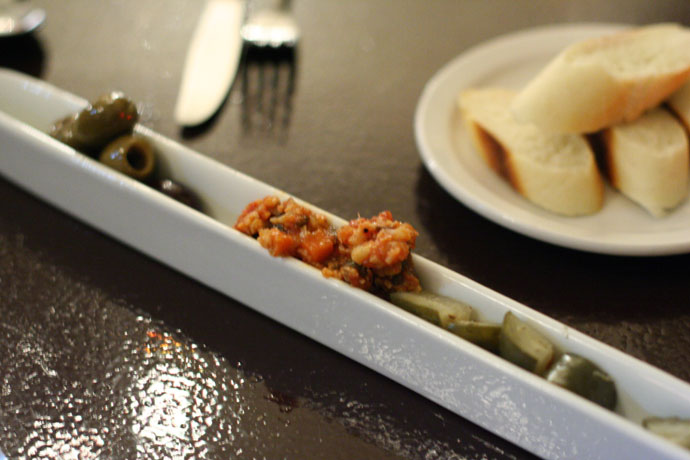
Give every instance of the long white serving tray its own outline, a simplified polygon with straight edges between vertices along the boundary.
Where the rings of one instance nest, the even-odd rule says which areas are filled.
[[[74,151],[45,134],[54,120],[84,108],[86,101],[26,75],[0,69],[0,173],[4,177],[59,208],[103,232],[384,375],[494,433],[542,457],[553,459],[690,459],[690,453],[644,430],[639,423],[647,415],[690,417],[690,385],[420,256],[413,260],[425,289],[466,301],[475,307],[483,319],[499,322],[508,310],[536,326],[562,350],[578,353],[596,362],[616,379],[620,400],[616,412],[608,411],[507,362],[368,293],[324,276],[317,270],[297,260],[272,257],[252,239],[230,228],[247,203],[270,194],[288,197],[283,192],[188,149],[139,125],[136,131],[152,140],[166,173],[198,192],[208,206],[208,216],[193,210]],[[336,225],[344,221],[334,216],[329,216]]]

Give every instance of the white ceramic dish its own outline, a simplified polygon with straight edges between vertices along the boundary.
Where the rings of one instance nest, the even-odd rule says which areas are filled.
[[[152,140],[169,175],[190,186],[209,203],[209,215],[201,214],[78,153],[45,134],[52,121],[81,108],[87,102],[40,81],[4,69],[0,73],[0,174],[86,223],[278,321],[391,378],[456,413],[542,457],[554,459],[577,458],[600,459],[690,459],[689,453],[645,431],[638,422],[648,414],[690,417],[690,385],[588,337],[424,258],[414,257],[423,285],[429,290],[461,299],[475,306],[485,320],[500,321],[507,310],[534,324],[562,349],[575,352],[594,360],[617,380],[620,399],[616,413],[605,410],[443,330],[421,320],[372,295],[335,280],[324,278],[319,271],[298,261],[271,257],[256,241],[228,227],[248,202],[269,194],[286,195],[282,192],[226,167],[140,126],[137,131]]]
[[[604,208],[595,215],[575,218],[563,217],[548,212],[527,201],[479,160],[466,132],[462,129],[456,104],[458,95],[462,89],[471,87],[498,86],[519,89],[562,49],[573,42],[619,30],[625,26],[606,24],[574,24],[543,27],[496,38],[468,50],[444,66],[426,85],[419,102],[415,117],[415,134],[421,156],[431,174],[454,197],[481,215],[501,225],[531,237],[562,246],[599,253],[639,256],[677,254],[690,251],[690,202],[686,202],[664,218],[656,219],[624,196],[607,187]]]

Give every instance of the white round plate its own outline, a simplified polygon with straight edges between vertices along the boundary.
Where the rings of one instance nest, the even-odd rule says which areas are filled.
[[[580,40],[613,32],[628,26],[609,24],[569,24],[537,28],[495,38],[463,53],[447,64],[426,84],[416,110],[415,119],[415,136],[422,159],[433,177],[454,197],[476,212],[499,224],[528,236],[554,244],[575,249],[607,254],[645,256],[685,253],[690,251],[690,204],[686,201],[664,218],[654,218],[642,208],[607,186],[604,206],[598,214],[582,217],[565,217],[550,213],[534,205],[518,194],[502,179],[481,162],[460,122],[456,102],[461,90],[471,87],[500,86],[518,90],[547,63],[566,46]]]

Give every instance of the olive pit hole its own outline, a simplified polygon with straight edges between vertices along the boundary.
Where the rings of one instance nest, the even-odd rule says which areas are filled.
[[[137,146],[131,146],[126,154],[126,158],[128,163],[132,168],[136,170],[140,170],[144,169],[147,165],[147,156],[141,148]]]

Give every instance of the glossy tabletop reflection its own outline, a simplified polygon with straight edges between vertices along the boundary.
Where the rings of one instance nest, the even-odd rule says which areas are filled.
[[[447,62],[471,46],[501,34],[546,24],[573,22],[645,23],[667,21],[690,23],[690,3],[682,1],[540,2],[503,0],[479,1],[294,0],[292,9],[303,36],[293,55],[283,56],[276,68],[259,54],[241,70],[225,103],[213,118],[201,127],[181,129],[172,118],[187,48],[203,3],[178,0],[73,0],[69,2],[35,1],[48,12],[46,24],[32,35],[0,39],[0,66],[20,70],[90,100],[109,90],[120,90],[139,103],[144,125],[195,150],[346,219],[374,215],[385,208],[420,231],[416,252],[686,381],[690,381],[690,293],[687,255],[639,258],[596,255],[553,246],[520,235],[484,219],[455,200],[437,184],[421,163],[413,133],[414,110],[425,83]],[[526,459],[534,456],[376,373],[137,252],[57,210],[0,177],[0,448],[9,458],[84,459],[90,458],[317,459]],[[253,85],[261,75],[283,79],[275,98]]]

